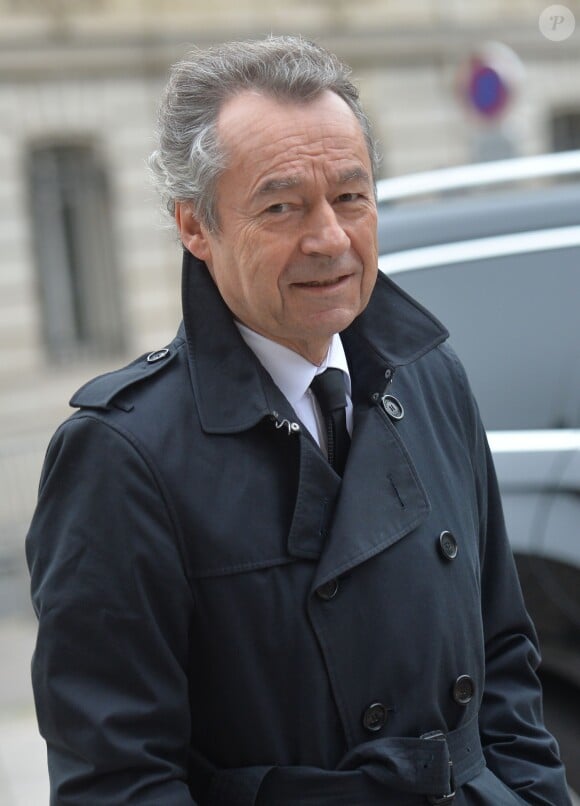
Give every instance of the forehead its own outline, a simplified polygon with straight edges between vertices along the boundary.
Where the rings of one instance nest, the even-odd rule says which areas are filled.
[[[346,169],[359,167],[370,175],[370,164],[365,137],[359,122],[345,101],[331,91],[326,91],[312,100],[303,103],[273,98],[251,91],[245,91],[228,100],[224,105],[218,117],[218,135],[228,157],[227,172],[250,177],[263,178],[270,175],[299,173],[314,167],[322,167],[341,173]]]

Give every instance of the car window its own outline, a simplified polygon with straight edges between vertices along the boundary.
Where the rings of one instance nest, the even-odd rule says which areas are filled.
[[[561,184],[552,187],[512,190],[501,193],[482,195],[467,193],[451,198],[445,197],[398,204],[379,203],[379,216],[378,233],[380,254],[429,245],[448,243],[489,236],[576,225],[580,222],[580,185],[576,183],[571,185]]]
[[[580,246],[565,248],[468,261],[397,272],[391,278],[435,314],[450,331],[450,342],[465,365],[487,429],[542,429],[578,427],[580,402],[580,345],[578,315],[580,296]]]

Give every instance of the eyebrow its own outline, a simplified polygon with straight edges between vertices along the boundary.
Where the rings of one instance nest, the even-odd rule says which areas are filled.
[[[303,179],[298,176],[288,176],[269,179],[259,186],[257,195],[261,196],[280,191],[297,187],[303,184]],[[337,185],[344,185],[351,181],[360,179],[370,185],[371,183],[370,177],[367,171],[360,167],[356,167],[342,172],[338,178]]]
[[[296,187],[302,183],[300,178],[297,176],[289,176],[287,177],[273,178],[265,181],[258,189],[258,194],[263,195],[282,190]]]
[[[356,167],[356,168],[345,171],[339,175],[338,184],[346,184],[350,181],[360,179],[370,185],[371,181],[370,177],[367,171],[360,167]]]

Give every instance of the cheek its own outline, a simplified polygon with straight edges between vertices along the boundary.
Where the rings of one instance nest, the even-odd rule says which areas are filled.
[[[362,230],[355,233],[355,236],[351,240],[352,245],[363,265],[365,277],[375,273],[378,266],[378,246],[377,241],[376,228],[369,225]]]
[[[237,267],[237,277],[235,282],[237,293],[247,311],[261,312],[264,316],[269,309],[272,313],[281,307],[281,296],[279,282],[280,271],[276,263],[276,256],[258,244],[249,249],[245,249],[234,256]]]
[[[362,286],[362,291],[361,295],[362,299],[362,308],[366,307],[376,283],[378,273],[378,269],[375,265],[374,267],[365,269]]]
[[[232,255],[237,265],[248,293],[254,291],[265,294],[272,293],[279,285],[280,279],[288,262],[288,251],[285,247],[283,239],[270,237],[266,238],[262,233],[254,237],[247,237],[238,243],[238,251]]]
[[[378,221],[377,217],[374,213],[368,212],[362,215],[347,228],[347,232],[355,249],[362,258],[368,259],[369,255],[378,253]]]
[[[369,249],[367,245],[366,251],[362,255],[364,268],[361,283],[361,293],[363,305],[366,306],[377,280],[378,272],[378,251],[376,247]]]

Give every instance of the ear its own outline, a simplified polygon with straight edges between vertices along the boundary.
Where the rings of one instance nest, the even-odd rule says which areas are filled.
[[[189,202],[175,202],[175,219],[182,243],[186,249],[199,259],[207,263],[211,263],[211,250],[208,238],[208,232],[206,228],[197,217],[193,205]]]

